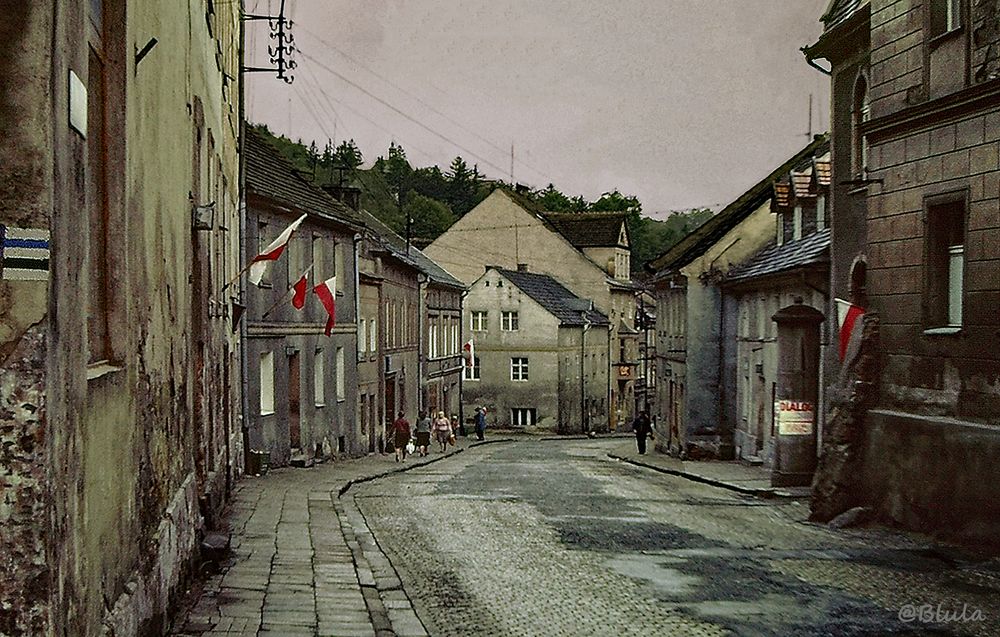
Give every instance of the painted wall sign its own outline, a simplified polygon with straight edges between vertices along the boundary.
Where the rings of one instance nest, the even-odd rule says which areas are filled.
[[[810,435],[813,431],[815,412],[813,403],[807,401],[787,400],[780,400],[775,402],[775,411],[778,423],[778,434],[783,435]]]
[[[44,281],[48,279],[50,250],[50,234],[48,230],[40,229],[11,227],[0,224],[0,280]]]

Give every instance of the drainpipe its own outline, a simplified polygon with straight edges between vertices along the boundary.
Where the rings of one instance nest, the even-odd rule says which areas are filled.
[[[582,313],[584,319],[584,323],[581,335],[580,384],[581,425],[581,430],[583,434],[587,433],[589,429],[585,409],[585,346],[586,332],[590,329],[591,325],[586,313]]]
[[[240,5],[238,65],[239,63],[238,122],[239,137],[238,146],[238,191],[239,237],[239,263],[243,262],[245,249],[248,241],[245,164],[245,75],[243,71],[245,64],[245,2],[241,0]],[[241,380],[240,385],[241,395],[240,402],[242,411],[241,426],[243,442],[243,468],[245,473],[247,467],[250,451],[249,428],[250,408],[248,378],[248,332],[247,328],[248,316],[245,311],[240,323],[240,370]],[[241,276],[239,282],[239,301],[244,304],[247,299],[247,287],[246,278]]]

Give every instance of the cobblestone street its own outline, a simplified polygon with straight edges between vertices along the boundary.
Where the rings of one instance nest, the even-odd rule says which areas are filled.
[[[807,502],[788,499],[759,499],[611,460],[607,453],[623,448],[622,439],[595,441],[531,441],[490,445],[424,468],[362,485],[343,498],[353,498],[426,630],[430,635],[765,635],[1000,634],[1000,570],[996,562],[930,543],[927,539],[876,529],[835,530],[807,523]],[[940,613],[962,614],[966,622]],[[918,617],[905,617],[911,607]],[[982,619],[969,619],[978,610]]]

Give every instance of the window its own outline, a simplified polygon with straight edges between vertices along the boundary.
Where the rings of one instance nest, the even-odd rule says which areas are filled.
[[[465,365],[464,370],[464,379],[468,381],[477,381],[481,380],[481,374],[480,357],[474,357],[472,366]]]
[[[338,401],[343,401],[346,396],[345,369],[345,363],[343,347],[338,347],[336,351],[336,388]]]
[[[961,13],[960,0],[931,0],[929,7],[930,14],[929,18],[930,34],[930,38],[934,38],[953,31],[961,26]]]
[[[870,106],[867,80],[862,74],[855,83],[854,102],[852,112],[852,161],[853,173],[857,176],[864,176],[867,167],[868,157],[868,145],[862,130],[863,124],[870,120]]]
[[[528,381],[528,359],[525,357],[513,357],[511,360],[511,381]]]
[[[517,428],[531,427],[535,425],[536,421],[536,408],[511,408],[511,426]]]
[[[273,352],[260,353],[260,415],[269,415],[274,413],[274,361]]]
[[[438,331],[439,333],[438,317],[431,315],[429,319],[428,331],[429,353],[430,358],[436,358],[438,355]]]
[[[452,354],[461,354],[460,331],[460,317],[452,317],[451,320],[452,344]]]
[[[258,231],[258,254],[263,252],[270,242],[268,235],[268,224],[263,221],[258,221],[257,227]],[[261,279],[260,284],[261,287],[271,287],[271,267],[264,268],[264,273]]]
[[[377,319],[373,317],[370,322],[369,327],[369,343],[370,351],[374,353],[377,351]]]
[[[311,277],[316,282],[327,280],[322,276],[325,270],[322,266],[323,253],[322,252],[322,236],[317,234],[313,234],[311,244],[311,262],[312,266]]]
[[[802,233],[803,210],[801,204],[796,204],[793,213],[793,226],[792,239],[793,241],[801,239]]]
[[[319,348],[315,350],[315,354],[313,371],[314,391],[314,400],[316,408],[325,406],[325,383],[324,360],[324,353],[323,349]]]
[[[965,207],[964,200],[932,203],[928,206],[927,217],[926,295],[927,327],[932,328],[957,328],[962,325],[965,228]]]
[[[472,331],[486,331],[488,327],[488,316],[486,311],[473,311],[471,314],[471,322],[470,326]]]
[[[779,246],[783,245],[784,241],[784,217],[783,213],[779,212],[776,216],[777,225],[776,232],[776,244]]]
[[[816,209],[816,230],[823,230],[826,226],[826,206],[825,195],[821,194],[817,196]]]
[[[345,281],[343,259],[343,242],[337,241],[334,246],[334,260],[332,276],[336,276],[335,287],[336,293],[343,293]]]
[[[503,311],[501,314],[501,331],[518,331],[518,312],[514,311]]]
[[[364,357],[368,350],[367,338],[368,330],[367,319],[362,318],[359,320],[357,345],[359,359]]]

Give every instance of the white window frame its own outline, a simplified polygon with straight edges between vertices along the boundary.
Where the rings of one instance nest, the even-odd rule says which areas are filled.
[[[510,362],[510,378],[512,382],[526,382],[529,380],[528,369],[528,357],[511,357]]]
[[[377,352],[378,318],[373,317],[370,322],[369,329],[369,342],[370,352],[374,353]]]
[[[803,208],[801,203],[796,203],[793,210],[793,231],[792,240],[796,241],[802,238],[803,214]]]
[[[274,353],[271,351],[260,353],[259,361],[260,395],[260,408],[259,413],[263,416],[275,414],[274,360]]]
[[[537,422],[537,409],[533,407],[512,407],[510,410],[510,423],[512,427],[519,428],[534,426]]]
[[[477,382],[481,380],[481,362],[479,356],[473,356],[473,365],[471,366],[466,365],[463,372],[465,381]]]
[[[488,311],[478,310],[470,312],[470,330],[474,332],[480,332],[487,331],[488,327]]]
[[[826,198],[824,194],[818,194],[816,202],[816,222],[817,230],[823,230],[826,226]]]
[[[366,318],[360,318],[358,326],[357,343],[357,347],[359,359],[364,357],[368,351],[367,337],[368,335],[368,327]]]
[[[501,331],[518,331],[519,327],[518,315],[518,311],[501,311]]]
[[[338,402],[343,402],[346,398],[345,365],[345,363],[343,347],[337,347],[336,354],[336,389]]]
[[[326,402],[325,397],[325,367],[324,350],[318,347],[315,351],[313,370],[314,398],[314,403],[317,408],[321,408],[325,406]]]

